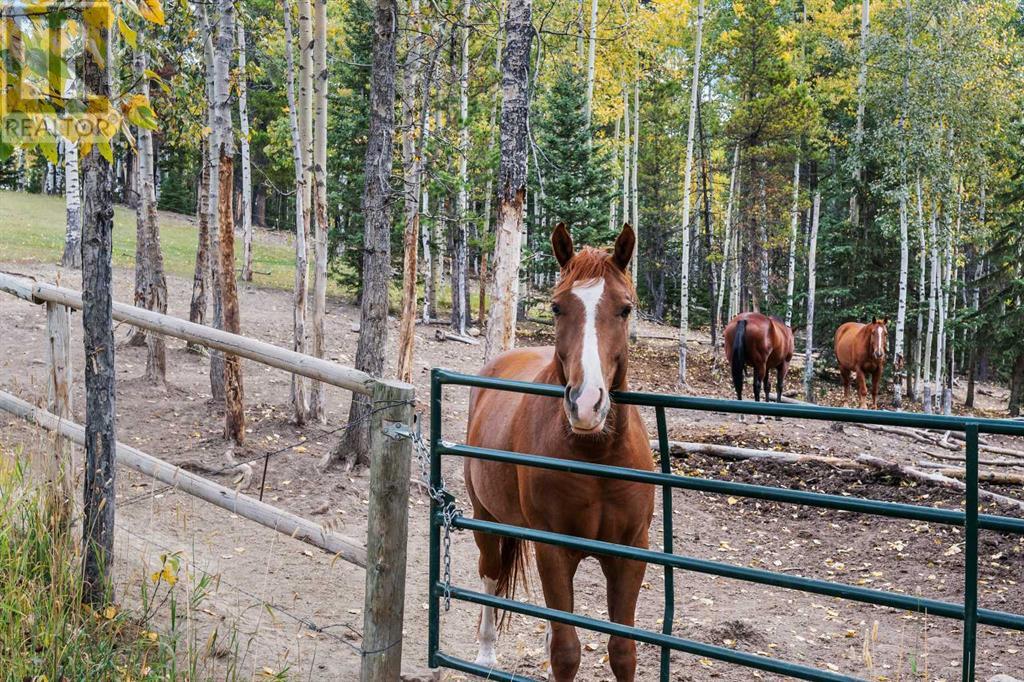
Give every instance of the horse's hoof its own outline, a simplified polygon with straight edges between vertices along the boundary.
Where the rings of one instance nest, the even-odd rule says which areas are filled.
[[[476,658],[474,664],[489,668],[494,668],[497,662],[495,652],[486,653],[481,651]]]
[[[766,419],[764,415],[759,415],[757,419],[757,424],[762,424],[766,423]]]

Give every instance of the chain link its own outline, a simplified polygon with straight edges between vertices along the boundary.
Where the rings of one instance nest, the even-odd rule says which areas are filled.
[[[421,483],[431,499],[437,503],[440,508],[442,517],[443,569],[443,591],[444,607],[446,612],[450,610],[451,602],[451,537],[452,525],[456,519],[462,515],[462,510],[457,507],[455,497],[447,491],[442,475],[439,488],[435,488],[431,485],[430,474],[430,460],[431,456],[430,445],[422,436],[420,415],[415,415],[411,438],[420,468]]]

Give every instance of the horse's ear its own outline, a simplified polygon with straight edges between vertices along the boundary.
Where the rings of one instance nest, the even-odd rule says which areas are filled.
[[[883,320],[882,324],[883,324],[886,326],[888,326],[890,321],[888,317],[885,317]]]
[[[555,257],[560,266],[564,268],[574,256],[574,247],[571,236],[568,229],[564,223],[561,222],[556,225],[551,237],[552,250]]]
[[[636,236],[634,231],[629,223],[625,223],[615,243],[612,256],[612,260],[619,269],[626,271],[631,262],[636,242]]]

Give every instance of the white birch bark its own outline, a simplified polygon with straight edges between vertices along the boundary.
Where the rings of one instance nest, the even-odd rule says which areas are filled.
[[[809,402],[813,402],[813,376],[814,372],[813,349],[813,338],[816,286],[816,254],[820,209],[821,195],[820,190],[816,190],[813,196],[813,202],[808,253],[808,284],[805,340],[804,399]]]
[[[923,212],[923,204],[920,175],[918,174],[916,180],[917,220],[919,243],[919,271],[918,294],[918,308],[916,332],[915,374],[914,389],[914,401],[922,401],[922,377],[924,357],[924,340],[925,336],[924,323],[924,314],[927,286],[926,278],[927,266],[927,244]]]
[[[724,303],[724,297],[726,286],[726,278],[730,269],[730,262],[731,250],[733,240],[732,231],[732,215],[735,196],[739,155],[739,145],[737,144],[734,151],[729,187],[729,195],[724,223],[723,246],[723,256],[720,271],[718,297],[716,308],[716,320],[718,329],[724,329],[722,316]],[[720,335],[720,341],[724,342],[724,335]]]
[[[930,281],[928,307],[927,330],[925,344],[923,374],[924,394],[923,398],[925,412],[929,414],[932,410],[931,359],[935,330],[937,297],[937,288],[939,284],[939,263],[937,243],[936,215],[933,209],[930,224],[929,236],[930,260]]]
[[[639,80],[635,80],[634,84],[633,97],[633,130],[631,182],[631,221],[636,240],[631,261],[631,272],[634,288],[638,287],[639,277],[639,264],[640,236],[638,194],[638,165],[639,143]],[[638,312],[630,317],[630,336],[634,341],[638,336],[639,316]]]
[[[905,185],[900,188],[899,207],[900,235],[900,269],[898,305],[895,328],[893,388],[894,392],[894,406],[898,409],[902,409],[904,356],[905,350],[905,329],[908,293],[909,245],[909,238],[908,193]]]
[[[622,220],[627,221],[630,215],[629,198],[630,177],[631,169],[631,139],[630,106],[628,92],[624,87],[623,92],[623,105],[624,109],[623,120],[623,169],[621,194]]]
[[[500,133],[501,156],[497,186],[498,212],[490,312],[485,343],[485,359],[490,360],[514,346],[518,296],[519,275],[524,223],[523,214],[526,199],[529,111],[528,90],[530,45],[533,37],[531,0],[508,0],[501,74],[503,94]]]
[[[62,260],[62,266],[80,269],[82,265],[81,240],[82,234],[82,197],[79,167],[79,156],[77,143],[65,142],[65,186],[66,208],[66,228],[65,245]]]
[[[459,186],[457,196],[457,230],[453,260],[453,273],[455,277],[453,284],[453,312],[452,329],[461,335],[465,335],[469,313],[466,303],[467,299],[467,285],[468,175],[469,136],[468,121],[469,41],[470,0],[462,0],[461,55],[459,85]]]
[[[299,107],[295,84],[296,78],[290,3],[284,0],[285,55],[286,65],[286,89],[289,107],[289,122],[292,144],[293,163],[295,176],[295,244],[296,264],[293,297],[293,350],[304,354],[306,345],[306,316],[308,280],[307,240],[308,236],[307,207],[304,202],[307,175],[302,153],[303,143],[300,127]],[[297,424],[304,424],[308,417],[308,406],[303,377],[293,374],[291,384],[291,400],[294,418]]]
[[[796,248],[798,232],[799,216],[800,160],[798,156],[794,163],[791,209],[790,238],[788,257],[788,266],[785,322],[787,326],[791,326],[793,314],[793,304],[795,280]]]
[[[618,180],[618,176],[621,171],[620,160],[618,150],[621,144],[622,124],[622,117],[617,117],[615,122],[614,131],[614,143],[612,149],[615,150],[614,158],[615,168],[612,177],[612,197],[610,201],[609,214],[609,232],[613,234],[618,225],[618,208],[619,202],[614,193]]]
[[[313,237],[313,295],[311,305],[312,325],[311,334],[312,356],[322,359],[326,353],[325,340],[325,327],[328,249],[327,178],[328,89],[327,40],[327,0],[313,0],[314,18],[313,77],[314,123],[312,133],[312,187],[310,211]],[[312,381],[310,385],[309,406],[310,418],[321,423],[326,421],[325,389],[322,382]],[[307,182],[311,178],[307,172]]]
[[[424,324],[430,324],[433,309],[431,304],[434,299],[433,288],[434,281],[432,275],[434,268],[431,244],[431,228],[428,221],[420,219],[420,227],[423,268],[424,292],[422,319]],[[420,213],[422,217],[429,213],[429,189],[424,187],[422,193],[422,203]]]
[[[854,186],[850,199],[850,224],[857,226],[860,220],[859,203],[859,187],[862,180],[862,168],[861,157],[864,134],[865,96],[867,77],[867,45],[870,29],[870,0],[862,0],[859,61],[857,84],[857,108],[854,139],[854,166],[852,174]]]
[[[590,126],[592,119],[593,100],[595,77],[597,33],[598,15],[598,0],[591,0],[590,9],[589,39],[587,60],[586,83],[585,118],[587,125]]]
[[[252,265],[253,255],[252,251],[253,235],[252,212],[252,189],[250,143],[250,125],[248,112],[247,89],[246,33],[244,23],[240,15],[237,27],[238,55],[238,81],[241,165],[242,179],[242,213],[243,253],[241,277],[243,281],[252,281],[253,276]]]
[[[687,363],[687,348],[689,329],[689,291],[691,186],[697,105],[700,88],[699,82],[704,12],[704,0],[698,0],[697,19],[689,113],[686,157],[684,173],[682,229],[683,240],[682,244],[681,275],[679,353],[678,380],[681,385],[686,385]]]

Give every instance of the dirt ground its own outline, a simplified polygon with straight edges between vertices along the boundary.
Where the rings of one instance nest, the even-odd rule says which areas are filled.
[[[137,605],[141,582],[160,566],[162,554],[179,551],[190,579],[178,582],[178,590],[206,575],[215,577],[208,595],[191,607],[197,624],[184,635],[205,679],[223,679],[230,668],[251,679],[357,680],[364,572],[271,531],[122,469],[118,473],[117,552],[119,599]],[[696,557],[954,601],[962,600],[963,532],[953,528],[680,491],[673,494],[674,551]],[[961,629],[956,621],[677,571],[673,634],[875,680],[959,680]],[[263,499],[355,538],[366,537],[366,472],[320,471],[318,461],[334,445],[347,417],[349,395],[329,387],[327,424],[297,428],[288,419],[289,374],[244,361],[248,444],[234,456],[245,460],[281,450],[269,460]],[[156,389],[141,382],[146,350],[123,345],[130,329],[118,326],[118,439],[174,463],[203,462],[215,468],[226,464],[221,414],[210,402],[207,360],[169,341],[167,389]],[[866,452],[909,464],[928,458],[929,447],[897,436],[809,421],[738,422],[733,415],[674,412],[669,421],[672,438],[847,457]],[[676,471],[700,476],[954,508],[961,507],[961,495],[876,474],[812,465],[780,465],[692,456],[673,461]],[[43,309],[5,295],[0,300],[0,387],[35,403],[45,399]],[[415,490],[412,498],[403,668],[412,679],[426,676],[427,590],[427,500]],[[981,542],[981,606],[1024,613],[1024,539],[984,531]],[[632,353],[632,389],[676,393],[673,330],[644,323],[642,339]],[[240,283],[243,334],[281,345],[290,346],[291,295]],[[426,417],[431,366],[473,372],[482,364],[482,347],[435,341],[433,327],[418,326],[415,375],[420,411]],[[538,678],[544,678],[543,623],[514,616],[498,647],[500,667]],[[979,627],[977,677],[1024,673],[1024,634]],[[692,656],[673,653],[673,681],[767,679],[774,676]],[[691,356],[692,394],[731,397],[727,369],[714,359],[706,336],[693,335],[701,344]],[[327,315],[327,336],[332,360],[349,365],[355,355],[357,308],[332,299]],[[442,618],[442,649],[465,658],[474,658],[477,609],[456,602]],[[577,611],[605,617],[603,578],[595,561],[584,562],[577,580]],[[664,571],[652,566],[640,602],[637,626],[660,631],[664,598]],[[12,418],[0,416],[0,447],[37,454],[48,448],[47,436]],[[477,590],[475,545],[467,533],[454,534],[452,572],[454,583]],[[612,680],[605,656],[605,637],[581,632],[584,649],[579,680]],[[443,430],[449,441],[464,438],[468,391],[446,390]],[[0,263],[1,268],[78,287],[77,274],[38,264]],[[75,376],[74,416],[83,422],[81,333],[77,314],[72,320]],[[187,317],[190,281],[169,279],[169,314]],[[640,645],[640,680],[657,680],[659,650]],[[987,415],[1002,416],[1001,389],[988,385],[978,408]],[[459,460],[445,462],[446,481],[466,505]],[[131,301],[132,272],[115,270],[116,300]],[[549,327],[525,329],[520,344],[544,343]],[[651,531],[652,547],[662,546],[660,502]],[[1002,486],[991,489],[1024,498],[1024,490]],[[838,402],[839,389],[829,385],[826,402]],[[248,494],[259,494],[259,466]],[[231,486],[233,475],[225,472],[213,478]],[[788,386],[798,388],[800,371],[795,371]],[[394,344],[389,344],[389,367],[394,367]],[[993,439],[1022,450],[1024,443]],[[467,679],[448,671],[442,679]]]

